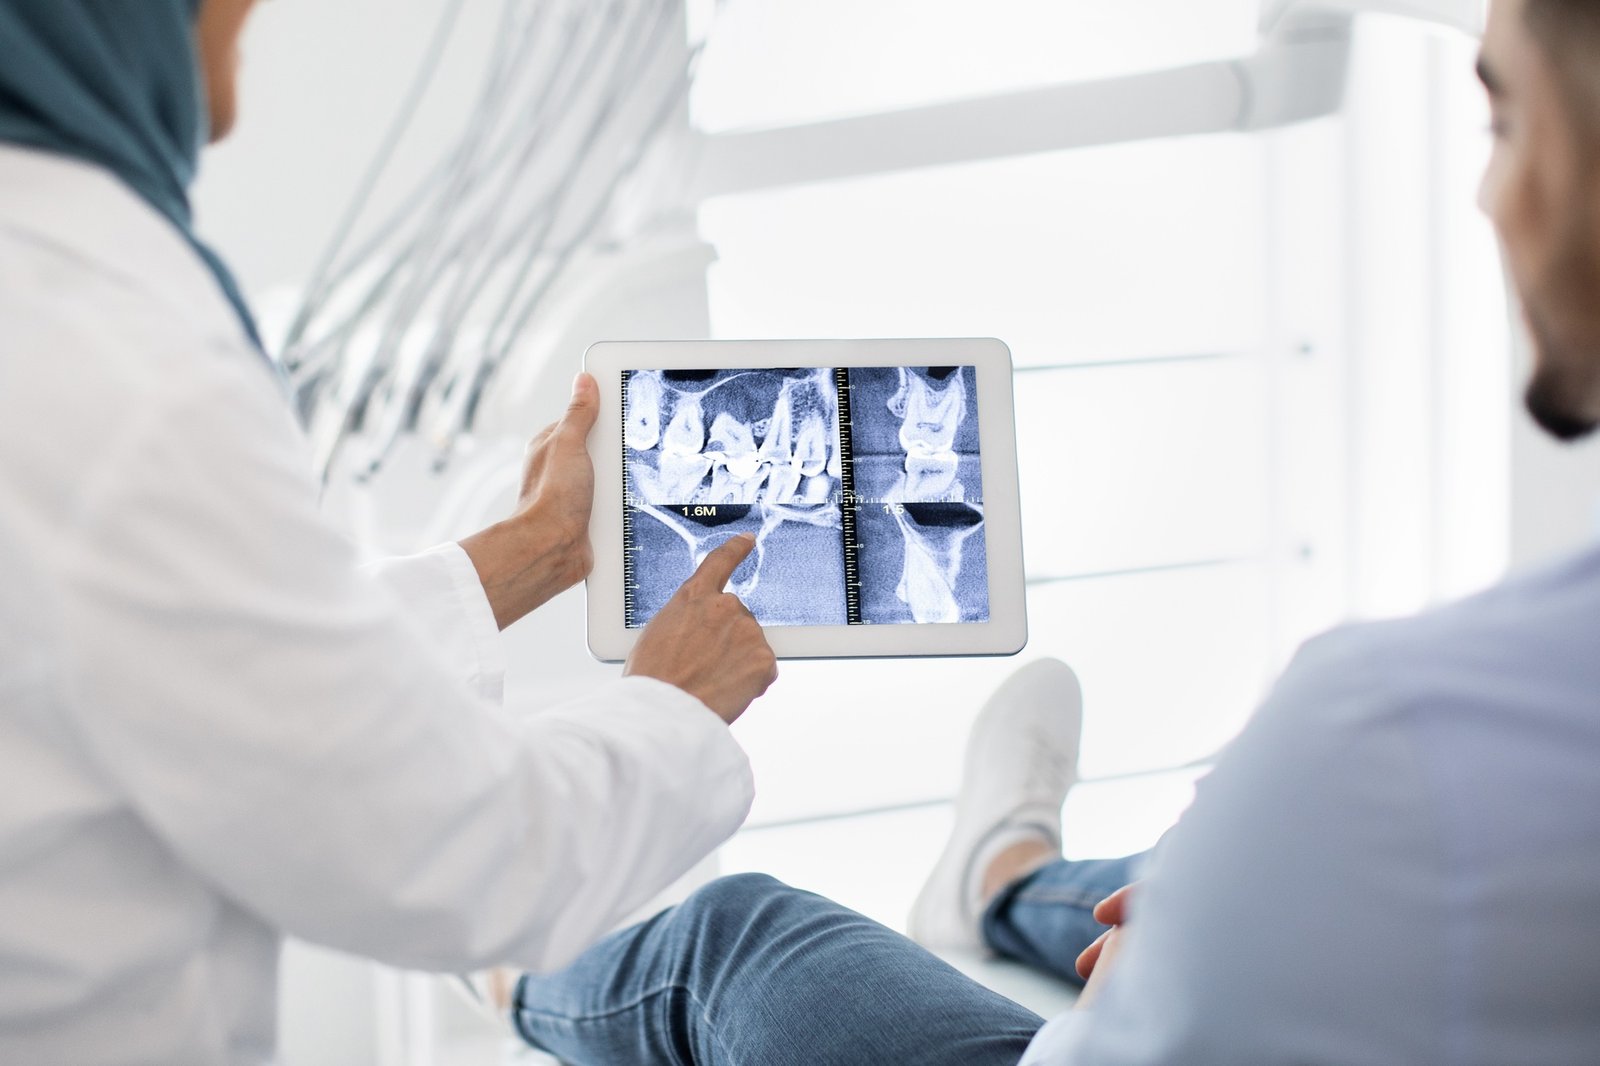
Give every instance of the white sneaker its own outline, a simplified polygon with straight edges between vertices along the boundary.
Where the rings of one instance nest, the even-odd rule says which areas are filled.
[[[1045,838],[1058,850],[1061,845],[1061,808],[1076,778],[1082,711],[1081,687],[1073,670],[1059,660],[1043,659],[1021,668],[996,691],[977,718],[968,740],[962,786],[956,802],[953,833],[909,915],[910,938],[932,950],[981,949],[982,882],[989,865],[1002,851],[1024,840]]]

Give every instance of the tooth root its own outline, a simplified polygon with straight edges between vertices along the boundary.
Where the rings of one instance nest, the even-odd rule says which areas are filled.
[[[786,383],[779,396],[770,419],[768,432],[763,444],[762,451],[764,457],[787,456],[791,451],[790,445],[793,419],[790,395],[791,385]]]
[[[921,623],[955,623],[960,621],[960,608],[954,592],[955,580],[960,570],[962,550],[966,538],[976,527],[924,530],[901,515],[898,520],[905,543],[904,568],[896,591],[899,598],[909,606],[914,621]]]
[[[832,479],[820,476],[809,476],[805,478],[802,490],[802,495],[805,503],[812,505],[819,505],[826,501],[833,488],[834,483]]]
[[[813,476],[821,472],[827,465],[829,457],[829,449],[824,425],[820,417],[812,415],[803,422],[796,437],[794,453],[794,459],[807,476]]]
[[[794,467],[774,468],[770,481],[768,498],[779,504],[788,504],[794,501],[802,479],[802,472]]]

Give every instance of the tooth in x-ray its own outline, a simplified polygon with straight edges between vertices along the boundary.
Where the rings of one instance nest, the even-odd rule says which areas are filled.
[[[904,540],[904,568],[895,592],[917,623],[953,623],[962,620],[956,590],[965,540],[982,526],[983,516],[980,506],[964,504],[965,488],[958,478],[961,460],[955,449],[956,437],[968,410],[964,368],[956,368],[941,384],[913,370],[899,368],[899,390],[887,401],[890,412],[902,420],[898,436],[906,457],[892,498],[907,502],[893,511]]]
[[[957,480],[959,458],[954,448],[956,437],[967,411],[967,394],[964,368],[956,368],[941,387],[929,378],[903,367],[899,369],[900,387],[887,403],[891,412],[903,420],[898,439],[906,455],[901,499],[923,502],[941,501],[955,502],[964,499],[964,488]]]
[[[771,468],[769,499],[778,504],[790,504],[798,500],[821,502],[832,490],[832,481],[821,476],[828,470],[830,477],[838,477],[837,470],[830,470],[830,457],[835,465],[838,461],[837,449],[830,449],[830,439],[836,439],[838,431],[823,419],[830,393],[821,391],[828,384],[814,378],[801,381],[785,380],[771,418],[764,421],[765,431],[758,459]],[[807,408],[798,418],[795,410],[797,403]]]
[[[894,514],[905,539],[905,559],[903,572],[896,590],[897,597],[908,606],[916,623],[955,623],[961,621],[961,611],[955,592],[965,540],[982,527],[983,515],[977,508],[963,504],[907,504]]]
[[[662,382],[659,372],[638,372],[631,376],[629,383],[627,409],[625,413],[625,442],[627,447],[639,451],[647,451],[655,447],[661,437]]]
[[[704,452],[706,438],[703,414],[698,397],[687,397],[679,402],[663,435],[657,472],[658,480],[657,494],[664,497],[690,499],[712,467],[712,461]]]
[[[711,486],[704,499],[713,504],[755,504],[760,497],[760,490],[770,472],[758,454],[752,427],[722,411],[713,422],[709,443],[702,455],[712,463]]]

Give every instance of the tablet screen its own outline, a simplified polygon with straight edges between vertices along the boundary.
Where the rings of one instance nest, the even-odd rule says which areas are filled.
[[[623,522],[625,622],[631,630],[647,624],[712,549],[737,534],[755,533],[758,545],[729,585],[764,626],[809,626],[987,622],[990,612],[975,368],[970,366],[893,366],[801,369],[627,370],[622,373],[624,511]]]

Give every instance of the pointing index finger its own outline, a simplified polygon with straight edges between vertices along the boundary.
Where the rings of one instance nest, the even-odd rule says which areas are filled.
[[[751,553],[755,546],[755,537],[750,534],[742,534],[725,542],[709,554],[689,581],[706,592],[721,593],[738,567]]]

